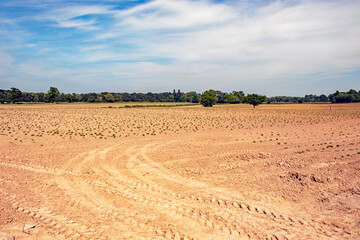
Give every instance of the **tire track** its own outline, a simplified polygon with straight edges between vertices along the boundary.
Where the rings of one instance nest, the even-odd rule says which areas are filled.
[[[66,171],[59,169],[46,167],[38,165],[33,166],[27,165],[23,165],[11,163],[0,163],[0,166],[15,168],[15,169],[33,172],[36,173],[44,174],[57,175],[62,175],[67,174],[72,175],[76,175],[74,172],[70,171]]]
[[[1,166],[42,174],[50,175],[56,183],[62,182],[66,187],[60,186],[67,194],[69,206],[73,208],[81,208],[100,219],[119,223],[117,227],[141,226],[145,232],[155,233],[159,237],[164,237],[170,239],[191,239],[188,233],[180,233],[179,227],[158,226],[153,222],[131,215],[131,218],[124,217],[124,213],[112,206],[110,207],[98,202],[89,201],[87,196],[91,191],[95,197],[97,193],[110,194],[112,198],[127,200],[142,208],[154,208],[168,219],[180,219],[185,222],[192,222],[201,229],[194,235],[199,235],[209,229],[220,239],[236,239],[240,238],[263,239],[290,239],[302,237],[301,230],[307,229],[314,233],[313,237],[320,239],[325,239],[335,235],[347,236],[342,229],[335,227],[329,223],[303,219],[278,213],[263,207],[257,207],[227,193],[223,194],[224,198],[217,197],[220,190],[190,179],[183,181],[183,177],[175,175],[148,157],[147,152],[164,146],[167,144],[150,144],[141,147],[135,146],[127,151],[126,168],[121,170],[110,166],[120,159],[108,159],[107,154],[112,151],[118,151],[117,145],[101,150],[97,149],[80,155],[85,158],[77,157],[77,163],[71,170],[69,162],[61,169],[49,168],[38,165],[34,166],[9,163],[0,163]],[[55,221],[63,230],[72,225],[67,222],[61,222],[64,216],[56,217],[49,216],[37,209],[27,209],[30,211],[35,212]],[[181,188],[177,190],[170,190],[159,185],[154,179],[161,179],[169,182],[181,183]],[[151,178],[139,171],[139,166],[151,172]],[[84,170],[89,168],[94,171],[94,175],[81,174]],[[268,221],[272,222],[271,229],[266,227]],[[266,226],[260,230],[256,227],[260,225]],[[85,232],[76,232],[83,236]],[[86,232],[88,236],[95,232]],[[6,180],[0,180],[6,184]],[[66,192],[66,188],[72,190]]]
[[[19,212],[23,213],[29,216],[34,219],[37,223],[41,223],[45,225],[49,233],[54,235],[54,237],[60,235],[64,236],[67,239],[86,239],[96,236],[94,230],[85,225],[79,223],[70,219],[65,216],[54,214],[50,209],[46,208],[38,208],[29,206],[29,204],[19,199],[16,195],[7,193],[2,190],[0,190],[3,199],[8,201],[11,204],[12,208]]]
[[[203,197],[198,195],[189,195],[185,196],[181,195],[182,199],[195,200],[198,202],[209,202],[222,208],[230,208],[238,210],[244,210],[250,213],[259,217],[263,217],[265,216],[274,221],[282,225],[286,225],[292,228],[303,228],[305,227],[315,229],[317,233],[322,235],[328,233],[328,231],[338,234],[338,232],[343,232],[341,233],[347,235],[342,229],[334,227],[331,223],[322,222],[318,222],[313,219],[309,220],[306,220],[291,216],[286,216],[285,214],[281,214],[262,208],[256,207],[250,204],[237,200],[231,200],[234,198],[224,199],[218,198],[212,194],[212,198],[207,196]],[[162,167],[158,168],[159,164],[153,162],[150,158],[146,156],[146,151],[149,145],[148,145],[136,151],[142,158],[145,161],[138,160],[137,155],[133,156],[130,156],[129,161],[134,161],[128,168],[133,168],[130,170],[137,177],[143,181],[154,184],[154,182],[139,174],[140,173],[133,169],[136,165],[133,163],[138,161],[138,165],[143,164],[143,168],[150,169],[159,172],[159,171],[164,172],[169,171],[166,169],[165,171]],[[183,182],[181,178],[177,180],[175,176],[176,181],[182,182],[182,185],[191,189],[200,184],[192,184],[191,180]],[[170,196],[179,196],[163,190],[160,190],[160,193],[164,194],[168,194]],[[205,187],[212,192],[217,192],[217,190],[210,187]],[[163,179],[165,180],[169,179],[170,174]],[[198,194],[204,192],[201,190],[196,192]],[[164,174],[162,173],[157,176],[164,176]],[[174,181],[174,177],[170,180]],[[224,191],[222,191],[222,195],[224,195]],[[174,173],[171,173],[173,177]],[[221,211],[218,208],[217,211]],[[147,166],[146,164],[150,162]]]
[[[222,219],[222,221],[226,221],[224,219],[218,216],[211,217],[209,213],[206,219],[204,212],[194,209],[184,207],[180,207],[169,203],[169,201],[164,199],[158,198],[152,199],[144,196],[134,191],[127,187],[119,189],[119,187],[111,189],[107,187],[110,184],[102,182],[86,180],[84,184],[92,184],[97,186],[106,192],[110,194],[117,194],[124,198],[130,199],[137,202],[140,202],[141,205],[144,205],[144,201],[148,205],[156,208],[160,211],[164,212],[164,210],[170,215],[175,214],[179,215],[180,214],[183,219],[184,217],[196,220],[197,222],[206,227],[210,227],[209,226],[215,230],[220,229],[222,234],[235,235],[239,235],[239,231],[236,231],[236,229],[230,229],[226,226],[231,224],[224,224],[220,221],[214,221],[217,219]],[[203,218],[201,221],[197,216],[202,216]],[[169,208],[169,212],[165,210]],[[124,187],[128,184],[123,184]],[[95,155],[93,161],[96,157]],[[89,163],[89,161],[86,162]]]
[[[190,200],[198,202],[213,203],[211,204],[219,206],[222,208],[216,208],[217,212],[221,212],[230,216],[234,218],[234,215],[239,214],[238,212],[233,215],[229,215],[229,213],[222,210],[223,208],[241,210],[246,210],[247,212],[251,212],[251,214],[256,214],[265,216],[278,223],[281,225],[286,225],[292,228],[296,227],[309,228],[316,228],[319,234],[327,233],[321,230],[328,225],[331,231],[333,229],[330,226],[325,223],[317,227],[315,225],[313,220],[311,224],[303,219],[297,219],[293,217],[288,217],[282,214],[276,214],[275,212],[264,209],[257,208],[245,203],[238,203],[238,201],[232,201],[214,198],[215,197],[201,197],[192,195],[188,196],[179,194],[175,194],[174,192],[165,191],[158,186],[152,187],[147,183],[152,182],[145,179],[140,179],[147,182],[146,184],[142,184],[141,182],[134,180],[130,180],[123,177],[117,177],[116,180],[119,180],[123,183],[119,184],[131,184],[137,188],[141,188],[144,190],[151,190],[151,192],[156,192],[160,194],[167,195],[170,197],[175,197],[180,198],[183,200]],[[131,164],[128,168],[134,168],[135,164]],[[133,156],[131,160],[133,161],[137,161]],[[333,232],[337,232],[341,229],[338,229]],[[112,177],[106,177],[109,179]],[[137,177],[139,175],[134,175]]]
[[[119,195],[123,198],[129,199],[142,205],[145,205],[156,209],[160,212],[165,213],[168,215],[175,215],[179,216],[188,223],[192,220],[198,224],[198,228],[200,229],[205,227],[209,227],[216,231],[220,229],[220,235],[240,235],[239,229],[229,229],[228,226],[232,224],[225,219],[219,216],[214,216],[209,212],[202,209],[191,208],[178,204],[172,202],[168,200],[159,197],[155,198],[152,196],[142,194],[135,191],[132,191],[128,188],[124,188],[118,187],[114,188],[110,188],[108,184],[102,182],[98,182],[84,181],[88,184],[92,184],[96,186],[100,189],[110,194],[114,194]],[[228,236],[227,239],[231,239],[231,236]]]
[[[155,234],[160,237],[164,237],[168,239],[194,239],[188,235],[183,234],[174,228],[154,223],[153,221],[145,216],[140,217],[133,213],[136,210],[127,211],[123,209],[118,209],[110,204],[98,201],[90,201],[85,197],[86,193],[104,192],[113,195],[116,191],[107,187],[104,183],[96,181],[86,180],[78,180],[76,185],[70,182],[66,183],[67,180],[62,180],[62,187],[69,187],[71,184],[71,191],[67,191],[68,199],[72,199],[70,205],[78,208],[80,207],[84,209],[84,211],[88,211],[101,218],[113,222],[117,222],[119,227],[124,230],[133,229],[133,232],[146,232],[147,234]],[[130,195],[124,195],[123,199],[115,198],[122,202],[124,198],[130,199]],[[94,186],[98,188],[94,190]]]

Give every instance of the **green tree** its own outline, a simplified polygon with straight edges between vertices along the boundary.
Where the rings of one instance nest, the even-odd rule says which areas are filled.
[[[115,93],[114,95],[113,93],[114,99],[114,101],[117,102],[121,102],[122,101],[122,97],[119,93]]]
[[[92,95],[88,98],[87,102],[95,102],[96,98],[96,97]]]
[[[240,103],[240,100],[235,95],[230,93],[226,93],[225,96],[225,102],[228,103],[233,104]]]
[[[12,103],[20,102],[22,99],[22,93],[19,89],[12,87],[10,91],[10,98]]]
[[[328,102],[329,100],[327,96],[323,94],[322,93],[319,97],[319,102]]]
[[[31,93],[33,97],[33,102],[39,102],[39,95],[36,93]]]
[[[200,100],[200,103],[205,107],[211,107],[216,104],[216,103],[218,100],[216,96],[216,91],[214,90],[208,90],[204,92]]]
[[[253,105],[254,108],[265,101],[266,101],[266,96],[255,94],[248,94],[245,98],[245,102],[250,104]]]
[[[224,103],[226,102],[225,95],[226,97],[226,93],[219,91],[215,91],[215,92],[217,99],[217,103]]]
[[[9,91],[7,90],[0,89],[0,103],[2,103],[2,104],[8,101],[10,97],[9,96]]]
[[[145,100],[149,102],[155,102],[156,100],[156,99],[153,93],[152,92],[148,92],[145,96]]]
[[[73,99],[71,94],[69,93],[67,94],[65,94],[65,101],[69,103],[73,102]]]
[[[34,100],[33,95],[31,93],[23,92],[22,93],[22,102],[33,102]]]
[[[166,102],[174,102],[175,101],[174,96],[175,95],[171,94],[166,98]]]
[[[188,92],[187,95],[192,97],[192,101],[190,102],[195,103],[199,103],[199,100],[201,97],[202,96],[194,91],[190,91],[192,92]]]
[[[39,93],[37,93],[39,102],[44,102],[45,100],[45,94],[41,92]]]
[[[243,91],[234,91],[231,93],[239,99],[239,103],[245,102],[244,101],[245,95]]]
[[[60,95],[60,94],[59,90],[55,87],[50,87],[50,88],[47,94],[47,98],[49,102],[55,102],[57,100]]]
[[[114,96],[110,93],[108,93],[104,95],[104,98],[106,102],[114,102],[115,101]]]
[[[185,102],[198,103],[199,101],[200,95],[194,91],[193,91],[186,93],[181,96],[180,100],[181,102]]]

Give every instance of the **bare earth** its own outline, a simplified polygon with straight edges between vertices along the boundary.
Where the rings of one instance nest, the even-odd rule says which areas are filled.
[[[138,108],[130,109],[106,108],[109,104],[46,104],[40,105],[0,105],[0,239],[53,239],[304,239],[360,239],[360,104],[328,105],[262,105],[254,109],[247,105],[216,106],[208,109],[198,106],[167,108]],[[25,224],[35,227],[24,230]]]

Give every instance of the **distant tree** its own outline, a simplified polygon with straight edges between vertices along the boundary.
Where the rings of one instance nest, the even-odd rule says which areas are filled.
[[[87,102],[91,102],[89,103],[94,102],[95,102],[96,98],[96,97],[92,95],[90,96],[89,97],[87,101]]]
[[[274,97],[269,97],[268,99],[267,97],[267,102],[268,104],[275,103],[276,102],[276,98]]]
[[[226,102],[225,95],[226,97],[226,93],[219,91],[215,91],[216,96],[218,100],[217,99],[217,103],[224,103]]]
[[[179,88],[176,94],[175,90],[175,88],[173,92],[175,102],[180,102],[181,101],[181,97],[183,94],[180,90]]]
[[[332,103],[347,103],[356,102],[360,102],[360,90],[359,92],[355,91],[357,90],[351,89],[347,92],[341,92],[337,91],[334,93],[329,95],[328,98]]]
[[[142,93],[136,93],[136,101],[139,102],[143,102],[147,100],[145,100],[146,98],[146,94]]]
[[[106,93],[104,96],[105,101],[108,102],[114,102],[115,101],[114,96],[110,93]]]
[[[338,103],[347,103],[354,102],[354,96],[350,94],[342,93],[341,93],[335,97],[335,102]]]
[[[0,89],[0,101],[2,104],[6,102],[8,103],[12,101],[11,100],[10,92],[11,91],[7,90]]]
[[[322,94],[320,95],[318,100],[320,101],[318,102],[328,102],[329,100],[329,99],[326,95]]]
[[[319,97],[313,94],[308,94],[310,95],[305,95],[304,100],[304,102],[317,102],[319,101]]]
[[[47,100],[50,102],[56,102],[54,101],[58,100],[58,98],[60,94],[59,90],[55,87],[50,87],[50,88],[47,94]]]
[[[174,98],[174,100],[175,102],[177,98],[175,89],[173,89],[173,94],[172,94]]]
[[[357,90],[351,89],[346,93],[349,94],[351,97],[350,96],[351,102],[360,102],[360,90],[359,92],[355,91]]]
[[[121,93],[122,101],[127,102],[131,101],[131,95],[128,93]]]
[[[22,92],[22,101],[25,102],[33,102],[34,100],[33,94],[25,92]]]
[[[39,102],[39,97],[37,93],[31,93],[33,100],[31,101],[35,102]]]
[[[22,93],[19,89],[12,87],[10,91],[10,98],[12,103],[20,102],[22,99]]]
[[[81,102],[82,96],[83,95],[79,94],[73,93],[72,95],[75,102]]]
[[[42,92],[41,92],[37,94],[38,96],[38,101],[41,102],[45,102],[45,96],[47,95]]]
[[[105,95],[109,92],[101,92],[101,93],[97,95],[97,99],[96,102],[102,102],[107,101],[105,99]]]
[[[235,104],[240,103],[240,101],[238,97],[231,93],[226,93],[225,96],[225,101],[226,103]]]
[[[174,102],[175,101],[174,96],[173,94],[169,94],[171,95],[167,96],[166,101],[169,102]]]
[[[82,93],[81,95],[80,93],[80,101],[78,102],[87,102],[88,100],[88,98],[89,96],[86,97],[87,94]]]
[[[186,94],[185,94],[181,96],[180,101],[183,102],[191,102],[192,98],[192,97]]]
[[[356,94],[357,94],[356,90],[352,89],[351,89],[346,93],[349,94],[353,94],[351,95]]]
[[[248,94],[245,99],[245,102],[250,104],[253,105],[254,108],[265,101],[266,101],[266,96],[255,94]]]
[[[152,92],[148,92],[145,96],[145,100],[148,102],[155,102],[156,101],[156,97],[155,96]]]
[[[114,101],[117,102],[121,102],[122,101],[122,97],[119,93],[115,93],[114,95],[113,93],[114,99]]]
[[[200,103],[205,107],[211,107],[216,104],[216,103],[218,100],[216,96],[216,91],[214,90],[208,90],[204,92],[200,100]]]
[[[339,95],[341,93],[337,90],[336,92],[328,95],[329,100],[333,103],[335,103],[336,102],[335,97]]]
[[[244,92],[242,91],[233,91],[232,94],[238,98],[239,102],[240,103],[244,102],[245,96]]]
[[[137,93],[131,93],[130,96],[130,102],[137,102],[138,100],[138,98]]]
[[[168,93],[158,93],[156,97],[156,100],[159,102],[165,102],[168,95]]]
[[[180,99],[181,102],[185,102],[198,103],[201,96],[197,93],[194,91],[189,92],[184,94],[183,93]]]
[[[304,98],[302,97],[284,96],[277,96],[273,97],[267,98],[267,103],[302,103],[304,100]],[[327,98],[326,95],[325,98]]]
[[[182,96],[184,93],[179,90],[181,89],[178,89],[177,96],[178,101],[180,102],[182,100],[180,100]]]
[[[202,96],[194,91],[190,91],[192,92],[188,92],[187,95],[192,97],[192,98],[191,102],[194,103],[199,103],[201,97]]]
[[[58,102],[66,102],[66,95],[63,93],[61,93],[56,99],[55,101]]]
[[[22,92],[16,88],[11,88],[11,90],[4,90],[0,89],[0,103],[15,103],[20,101],[25,102],[122,102],[141,102],[145,101],[154,102],[185,102],[198,103],[202,98],[202,102],[207,106],[211,106],[217,103],[229,103],[233,104],[238,103],[247,103],[251,104],[255,107],[261,103],[265,96],[254,94],[250,94],[245,97],[244,91],[234,91],[229,93],[211,90],[205,91],[203,95],[196,93],[195,91],[184,93],[179,90],[171,92],[154,93],[150,92],[146,93],[117,93],[111,92],[71,94],[64,94],[59,92],[57,88],[51,86],[50,89],[47,93]],[[305,95],[304,97],[288,96],[276,96],[267,98],[267,103],[295,103],[318,102],[347,103],[356,102],[360,102],[360,91],[352,89],[346,92],[341,92],[337,91],[327,96],[323,94],[319,95],[311,94]],[[209,97],[214,98],[214,93],[217,101],[207,102]]]
[[[73,98],[71,94],[69,93],[68,93],[64,95],[64,101],[68,102],[69,103],[73,102]]]

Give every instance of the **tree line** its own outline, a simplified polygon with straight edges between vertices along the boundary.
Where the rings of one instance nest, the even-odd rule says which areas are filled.
[[[347,92],[341,92],[337,91],[334,93],[330,94],[327,96],[323,94],[319,95],[320,96],[311,94],[310,95],[306,95],[303,97],[278,96],[267,98],[267,103],[314,103],[321,102],[342,103],[349,103],[360,102],[360,89],[359,91],[353,90],[355,89],[351,89]]]
[[[224,92],[213,90],[208,90],[201,94],[194,91],[184,93],[179,90],[170,92],[154,93],[150,92],[146,93],[118,93],[112,92],[90,93],[62,93],[55,87],[51,87],[46,93],[41,92],[37,93],[33,92],[24,92],[16,88],[12,88],[9,90],[4,90],[0,89],[0,103],[41,102],[47,103],[62,102],[88,102],[92,103],[97,102],[173,102],[199,103],[210,106],[219,103],[227,103],[232,104],[245,103],[249,103],[255,106],[262,103],[311,103],[322,102],[341,103],[360,102],[360,92],[352,89],[347,92],[341,92],[337,91],[327,96],[323,94],[318,96],[312,94],[301,97],[279,96],[266,98],[265,96],[254,94],[249,94],[245,95],[243,91]]]
[[[32,92],[23,92],[16,88],[12,88],[9,90],[4,90],[0,89],[0,103],[8,103],[31,102],[47,103],[62,102],[85,102],[94,103],[109,102],[107,103],[116,102],[178,102],[199,103],[201,95],[193,91],[186,93],[181,92],[180,90],[171,92],[155,93],[150,92],[146,93],[118,93],[112,92],[90,93],[60,93],[56,87],[50,87],[49,91],[45,93],[43,92],[38,93]]]

